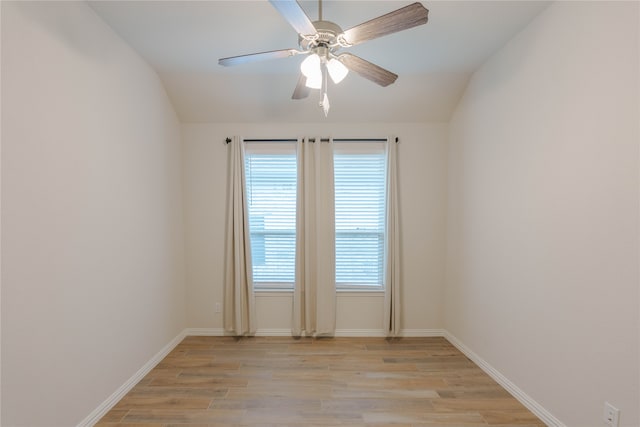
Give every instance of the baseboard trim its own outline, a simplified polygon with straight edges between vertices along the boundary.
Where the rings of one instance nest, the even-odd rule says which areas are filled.
[[[78,427],[92,427],[110,410],[145,376],[184,339],[186,335],[186,331],[182,331],[166,345],[155,355],[147,362],[131,377],[89,415],[76,426]]]
[[[222,328],[188,328],[184,330],[185,336],[223,336],[226,334]]]
[[[334,336],[337,337],[385,337],[386,335],[383,329],[336,329]]]
[[[338,329],[334,332],[336,337],[387,337],[383,329]],[[405,329],[398,335],[402,337],[444,337],[444,330],[440,329]],[[226,335],[223,329],[219,328],[189,328],[185,330],[185,336],[222,336]],[[291,336],[291,330],[287,328],[263,328],[256,331],[255,336],[260,336],[264,337],[273,336]]]
[[[267,337],[271,336],[276,337],[284,337],[291,336],[291,329],[285,328],[265,328],[256,330],[255,336],[262,337]]]
[[[445,330],[444,337],[484,371],[528,409],[549,427],[568,427],[555,417],[541,405],[522,390],[502,374],[453,335]]]
[[[400,337],[444,337],[445,330],[441,329],[403,329],[400,333]]]

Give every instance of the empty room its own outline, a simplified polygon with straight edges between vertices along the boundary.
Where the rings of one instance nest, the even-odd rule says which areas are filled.
[[[5,427],[170,427],[243,426],[640,427],[640,3],[636,1],[460,1],[341,0],[125,1],[1,1],[0,426]]]

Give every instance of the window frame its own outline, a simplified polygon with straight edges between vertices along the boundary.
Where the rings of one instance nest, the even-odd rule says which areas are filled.
[[[336,292],[347,294],[371,294],[376,295],[385,291],[386,283],[386,224],[387,184],[386,161],[386,139],[369,138],[351,141],[340,140],[334,143],[333,157],[334,163],[334,193],[335,191],[335,157],[344,154],[358,155],[363,154],[380,154],[383,162],[382,178],[383,182],[382,191],[382,227],[377,231],[364,234],[378,234],[382,240],[381,266],[379,271],[380,283],[375,285],[369,284],[355,284],[346,282],[338,283],[337,260],[336,261],[336,276],[334,280]],[[292,139],[274,140],[245,140],[245,173],[247,197],[249,194],[249,178],[247,168],[247,160],[249,156],[263,154],[267,155],[282,154],[290,155],[296,159],[295,166],[295,199],[294,206],[297,207],[297,202],[299,179],[297,160],[298,156],[296,150],[296,140]],[[257,282],[254,277],[253,292],[293,292],[295,287],[295,257],[297,238],[297,230],[293,230],[294,239],[294,270],[292,282]],[[339,231],[336,227],[336,256],[337,258],[337,243]],[[297,224],[296,213],[294,208],[294,224]],[[247,200],[247,207],[249,210],[249,200]],[[252,239],[250,226],[250,239]],[[252,269],[256,268],[252,264]]]
[[[379,268],[379,275],[380,280],[378,284],[358,284],[346,282],[338,282],[338,274],[337,270],[335,284],[337,292],[352,293],[377,293],[385,291],[386,283],[386,268],[385,264],[386,252],[386,199],[387,195],[386,150],[386,140],[374,139],[362,139],[352,142],[347,141],[335,143],[334,148],[334,192],[337,187],[335,184],[335,160],[336,156],[345,155],[379,155],[382,166],[381,174],[382,186],[381,188],[382,206],[378,208],[381,213],[380,226],[377,231],[366,232],[362,234],[378,235],[382,242],[381,258]],[[337,265],[337,248],[339,231],[336,223],[336,267]]]
[[[250,182],[249,172],[247,169],[247,163],[251,155],[283,155],[292,156],[294,160],[295,172],[295,192],[293,219],[294,228],[292,233],[294,237],[293,258],[293,276],[291,281],[275,281],[271,282],[255,280],[255,272],[253,239],[251,226],[249,226],[249,235],[251,240],[253,288],[254,292],[293,292],[295,285],[295,266],[296,236],[297,232],[295,228],[296,224],[297,189],[298,181],[296,142],[295,140],[275,140],[271,141],[255,140],[245,140],[245,176],[247,196],[247,205],[249,220],[251,224],[251,217],[249,196],[250,192],[249,188]],[[283,234],[279,232],[270,234]]]

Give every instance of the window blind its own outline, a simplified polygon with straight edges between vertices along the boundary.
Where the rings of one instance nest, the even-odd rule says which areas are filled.
[[[247,144],[245,159],[246,182],[254,284],[255,288],[292,287],[295,279],[296,207],[296,184],[297,174],[295,146],[289,143],[287,148],[268,151],[268,147],[263,146],[256,148]]]
[[[351,150],[337,150],[334,157],[336,246],[336,283],[338,288],[347,289],[379,288],[383,286],[384,278],[385,206],[385,158],[384,149],[381,144],[363,145],[358,143],[357,152],[348,152]]]

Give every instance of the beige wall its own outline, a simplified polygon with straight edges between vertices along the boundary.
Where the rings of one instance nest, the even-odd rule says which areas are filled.
[[[552,5],[474,74],[450,124],[447,288],[445,302],[445,328],[569,427],[601,427],[605,400],[621,409],[621,426],[640,426],[638,380],[638,304],[639,133],[638,2],[560,2]]]
[[[306,135],[344,137],[384,137],[392,133],[400,137],[399,156],[400,203],[402,231],[402,271],[404,315],[403,328],[412,332],[442,328],[442,289],[444,281],[444,254],[446,167],[446,136],[447,128],[445,124],[334,124],[328,125],[306,124],[183,124],[185,206],[188,285],[189,326],[197,328],[222,328],[222,315],[214,313],[214,304],[222,301],[222,287],[226,184],[226,147],[223,143],[225,137],[234,135],[257,138],[293,138]],[[337,328],[339,333],[373,333],[382,331],[382,294],[339,294],[337,310]],[[257,296],[258,332],[290,331],[291,295],[286,293],[261,294]]]
[[[2,4],[2,387],[2,426],[71,426],[79,423],[169,342],[186,326],[181,205],[181,163],[180,126],[157,75],[82,2]]]

